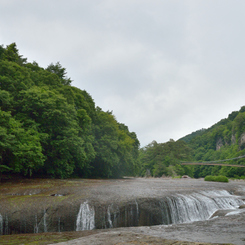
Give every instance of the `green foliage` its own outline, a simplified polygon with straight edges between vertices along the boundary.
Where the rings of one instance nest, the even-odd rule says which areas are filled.
[[[38,66],[37,62],[29,63],[20,55],[15,43],[6,47],[0,46],[0,172],[18,173],[22,175],[35,176],[45,176],[63,178],[72,176],[89,177],[93,176],[100,177],[117,177],[127,174],[134,175],[139,167],[137,163],[139,143],[135,133],[131,133],[125,125],[118,123],[112,114],[95,108],[95,104],[92,98],[87,92],[71,86],[71,79],[66,76],[66,69],[61,66],[59,62],[55,64],[51,63],[46,69]]]
[[[210,176],[206,176],[204,180],[207,181],[224,182],[229,182],[228,178],[225,176],[214,176],[208,175]]]
[[[0,54],[2,59],[17,63],[17,64],[22,65],[26,63],[27,59],[21,57],[23,56],[19,55],[19,52],[15,43],[12,43],[6,47],[6,49],[2,48],[4,47],[2,46]]]
[[[205,177],[204,180],[207,181],[214,181],[215,177],[216,176],[214,176],[209,175]]]
[[[187,174],[190,176],[193,176],[193,167],[180,165],[180,161],[185,161],[190,160],[191,150],[188,146],[184,141],[175,141],[171,140],[166,143],[160,143],[160,144],[155,141],[149,144],[145,147],[140,150],[139,159],[141,166],[140,175],[144,176],[147,170],[149,172],[154,176],[158,177],[165,176],[175,176]]]
[[[192,154],[193,161],[213,161],[218,160],[229,159],[244,155],[245,155],[245,143],[243,139],[245,131],[245,111],[243,106],[240,111],[236,111],[229,114],[228,118],[220,120],[220,121],[202,133],[194,137],[190,140],[188,144],[193,150],[193,156]],[[195,166],[194,171],[194,177],[198,178],[200,177],[204,177],[208,175],[224,175],[229,177],[240,176],[245,175],[245,168],[241,168],[224,166]],[[231,161],[223,162],[221,163],[228,164],[240,164],[245,165],[245,157],[240,159]]]
[[[198,136],[203,134],[206,130],[207,129],[202,129],[198,130],[194,132],[192,132],[192,133],[185,136],[178,140],[181,140],[187,143],[188,143],[194,138]]]
[[[137,163],[139,143],[135,134],[129,132],[127,127],[123,124],[119,124],[114,117],[111,112],[103,112],[98,106],[96,109],[97,115],[94,128],[95,136],[94,148],[96,152],[95,160],[91,164],[93,168],[93,175],[97,177],[120,177],[123,175],[135,175],[138,167]]]
[[[201,161],[213,161],[227,159],[231,159],[236,157],[245,155],[245,105],[238,111],[233,112],[225,119],[223,119],[208,129],[202,129],[192,133],[182,138],[176,142],[172,140],[166,143],[158,143],[154,141],[139,151],[139,156],[140,168],[139,172],[141,176],[148,174],[158,177],[163,175],[168,176],[173,176],[185,174],[197,178],[204,177],[209,175],[216,176],[222,175],[230,178],[234,177],[239,178],[245,175],[245,168],[241,168],[229,166],[219,166],[195,165],[191,166],[185,165],[180,165],[180,161]],[[230,161],[222,162],[224,164],[236,164],[245,165],[245,157]]]
[[[12,170],[15,172],[21,172],[25,175],[29,174],[30,175],[32,174],[32,170],[36,169],[44,164],[44,157],[43,155],[38,132],[32,129],[24,129],[19,121],[14,119],[9,112],[0,111],[0,165],[5,167],[4,169]]]
[[[53,73],[57,75],[63,85],[70,85],[72,81],[71,80],[71,79],[66,77],[66,73],[67,74],[65,67],[64,69],[58,61],[55,65],[52,63],[48,66],[46,70]]]

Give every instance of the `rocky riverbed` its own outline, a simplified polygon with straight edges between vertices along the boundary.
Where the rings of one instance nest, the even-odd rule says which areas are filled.
[[[127,178],[118,180],[86,180],[82,179],[68,180],[22,180],[2,183],[0,187],[0,230],[1,234],[45,232],[62,232],[73,231],[78,228],[77,218],[82,206],[86,212],[93,208],[96,216],[88,228],[97,228],[92,234],[87,231],[79,231],[82,237],[66,244],[168,244],[166,239],[202,243],[222,243],[245,244],[245,213],[237,209],[223,210],[211,219],[204,221],[198,221],[180,224],[178,219],[173,225],[162,225],[163,217],[166,213],[160,213],[159,209],[163,203],[164,197],[169,197],[168,201],[176,202],[176,196],[185,196],[184,200],[195,199],[194,193],[217,193],[221,195],[225,190],[230,195],[245,196],[245,181],[232,181],[225,183],[206,182],[202,179],[197,180],[191,179],[162,179]],[[108,228],[121,226],[131,226],[132,223],[136,227]],[[173,216],[169,218],[169,222],[174,220]],[[243,200],[244,196],[238,199]],[[102,230],[98,228],[107,228]],[[150,214],[151,210],[154,214]],[[101,215],[97,215],[100,211]]]

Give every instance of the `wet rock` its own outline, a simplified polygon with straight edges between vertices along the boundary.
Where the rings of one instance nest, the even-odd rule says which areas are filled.
[[[189,179],[192,178],[187,175],[183,175],[182,178],[186,179],[187,178]]]
[[[115,227],[138,226],[146,226],[162,224],[168,224],[172,222],[172,217],[169,216],[170,208],[166,203],[171,201],[174,206],[177,203],[175,199],[167,200],[166,196],[170,197],[179,195],[179,205],[184,204],[187,200],[183,197],[194,192],[210,190],[222,190],[226,189],[235,192],[237,188],[237,183],[209,183],[202,180],[186,179],[152,179],[134,179],[112,180],[28,180],[12,184],[6,183],[0,186],[0,204],[1,226],[0,233],[5,234],[24,233],[73,231],[77,229],[77,219],[82,204],[88,202],[94,209],[94,223],[96,229]],[[12,193],[37,193],[32,195],[8,195]],[[189,197],[192,201],[195,197]],[[176,220],[177,223],[183,220]]]
[[[229,210],[231,209],[227,210],[218,210],[209,218],[213,219],[212,218],[225,216],[229,213],[235,210]]]

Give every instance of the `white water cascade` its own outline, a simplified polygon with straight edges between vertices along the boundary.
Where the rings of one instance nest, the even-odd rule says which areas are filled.
[[[34,229],[34,233],[39,233],[39,229],[37,219],[37,215],[35,215],[35,220]]]
[[[166,197],[168,206],[170,211],[171,223],[175,224],[178,223],[184,223],[196,221],[206,220],[210,218],[215,211],[219,210],[232,209],[237,209],[241,205],[245,203],[242,200],[235,196],[233,196],[224,190],[220,191],[210,191],[195,193],[187,195],[179,194],[170,197]]]
[[[1,213],[0,216],[0,235],[3,235],[3,219]]]
[[[109,228],[112,228],[113,226],[113,224],[111,218],[110,206],[108,206],[107,211],[107,217],[109,225]]]
[[[77,216],[76,225],[76,231],[89,230],[91,230],[95,228],[95,214],[94,207],[90,207],[87,201],[83,203],[80,206],[79,212]]]
[[[245,204],[245,202],[238,196],[231,195],[230,193],[225,190],[217,190],[215,191],[204,191],[188,194],[175,194],[164,197],[157,202],[153,200],[148,202],[144,200],[135,200],[135,203],[130,203],[120,207],[117,204],[113,203],[100,210],[102,212],[97,212],[96,221],[95,225],[95,207],[93,207],[86,202],[82,203],[76,220],[76,229],[77,231],[94,229],[95,227],[100,228],[114,228],[124,226],[153,225],[162,224],[168,225],[173,224],[186,223],[196,221],[201,221],[209,219],[217,210],[228,210],[227,214],[232,211],[240,212],[239,206]]]
[[[44,209],[43,223],[44,228],[44,232],[47,232],[48,231],[47,226],[47,220],[46,222],[47,214],[45,210]]]
[[[69,212],[69,216],[60,216],[59,213],[48,212],[48,209],[41,210],[35,214],[25,217],[22,213],[19,219],[20,223],[14,222],[12,214],[1,211],[0,218],[0,235],[8,235],[13,233],[48,232],[48,230],[55,230],[59,232],[63,231],[72,230],[81,231],[86,230],[110,228],[140,226],[165,225],[184,223],[207,220],[219,215],[221,220],[223,215],[238,215],[245,211],[241,206],[245,204],[245,197],[232,195],[227,190],[208,190],[204,191],[182,193],[163,193],[161,197],[151,198],[144,197],[125,200],[112,200],[108,203],[100,203],[93,200],[80,203],[80,207],[76,205],[77,210],[76,214],[73,214],[74,209],[72,209],[72,216]],[[243,193],[243,189],[239,189],[236,193]]]
[[[136,208],[137,216],[137,224],[139,221],[139,206],[137,200],[135,199]]]

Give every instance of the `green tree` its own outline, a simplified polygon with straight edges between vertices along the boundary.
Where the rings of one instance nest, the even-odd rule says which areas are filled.
[[[95,109],[95,104],[92,98],[86,91],[70,86],[72,80],[67,77],[66,69],[61,66],[59,62],[50,65],[45,69],[39,66],[37,62],[28,63],[20,54],[15,43],[6,46],[0,46],[0,112],[1,116],[0,121],[0,172],[19,173],[23,175],[42,175],[63,178],[74,176],[88,177],[92,176],[107,177],[119,177],[126,174],[135,174],[139,168],[138,156],[139,142],[135,133],[129,131],[126,125],[118,123],[111,112],[103,112],[100,108]]]
[[[19,54],[19,49],[18,51],[17,46],[15,43],[11,43],[13,44],[8,45],[5,50],[1,49],[2,57],[5,61],[6,60],[17,63],[17,64],[21,65],[25,64],[27,60],[26,58],[21,58],[24,56],[20,55]]]
[[[76,164],[78,161],[81,168],[84,164],[84,159],[87,157],[84,149],[84,141],[79,135],[79,126],[77,118],[77,114],[73,107],[67,103],[65,98],[62,95],[58,94],[51,90],[37,87],[33,87],[26,91],[22,91],[20,96],[22,99],[19,103],[21,110],[20,115],[24,115],[34,120],[38,127],[40,133],[47,135],[42,141],[42,146],[47,159],[45,162],[44,169],[47,174],[63,178],[68,177],[72,174]]]
[[[111,112],[103,112],[98,106],[96,109],[96,118],[95,122],[94,129],[95,140],[93,145],[96,152],[95,160],[91,164],[93,168],[92,175],[99,177],[120,177],[126,174],[134,175],[138,167],[138,161],[137,163],[139,142],[137,138],[135,133],[130,133],[127,127],[123,124],[119,124],[114,117]]]
[[[69,85],[71,84],[72,80],[66,76],[67,72],[66,73],[66,68],[63,68],[59,62],[58,62],[55,64],[51,63],[46,69],[48,71],[57,75],[60,80],[60,82],[64,85]]]
[[[5,112],[0,109],[0,140],[1,138],[0,147],[0,162],[2,166],[6,166],[1,168],[5,170],[7,169],[17,173],[21,173],[25,175],[32,175],[32,171],[41,167],[44,163],[44,157],[42,153],[42,148],[40,143],[40,139],[37,132],[33,130],[25,130],[20,122],[16,120],[11,116],[10,112]]]
[[[163,143],[158,143],[154,141],[142,149],[140,151],[140,157],[139,157],[141,165],[141,175],[145,174],[146,170],[151,171],[152,175],[160,177],[160,176],[165,175],[167,176],[182,175],[187,172],[191,175],[193,174],[192,167],[184,167],[180,165],[180,161],[190,160],[191,150],[184,141],[176,141],[170,140],[169,142]]]

